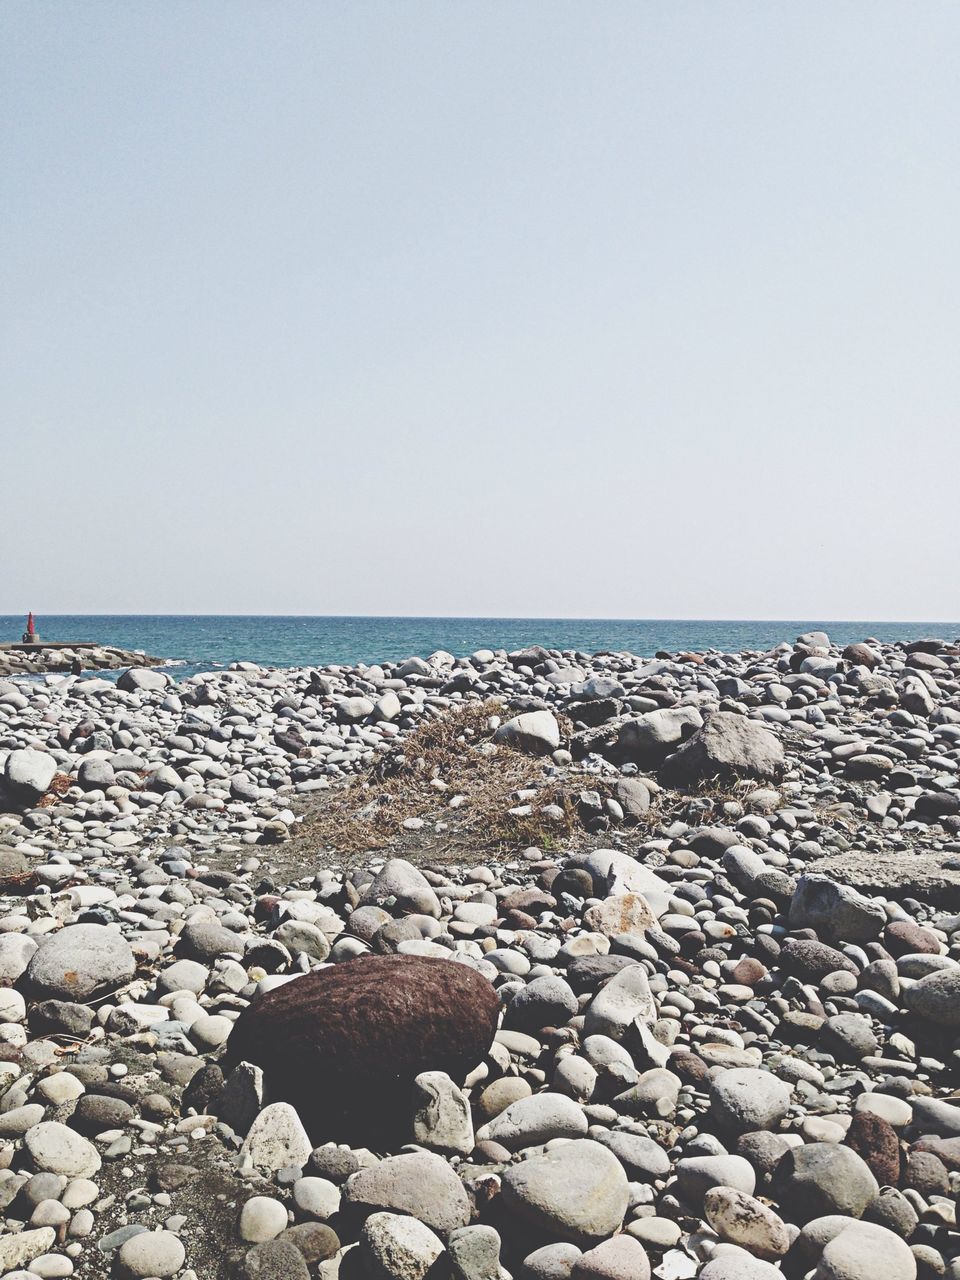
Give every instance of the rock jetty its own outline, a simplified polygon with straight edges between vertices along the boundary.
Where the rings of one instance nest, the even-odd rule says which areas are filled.
[[[766,653],[658,655],[486,651],[367,667],[280,671],[244,665],[174,683],[167,672],[133,667],[116,683],[93,676],[0,681],[0,1273],[12,1280],[52,1277],[286,1280],[685,1280],[960,1280],[960,647],[942,640],[836,647],[816,632]],[[539,842],[510,844],[504,833],[535,831]],[[372,843],[350,848],[344,833],[370,832]]]
[[[115,670],[133,667],[161,665],[163,659],[112,646],[88,644],[37,644],[0,645],[0,676],[44,674],[50,672],[68,672],[78,667],[84,670]]]

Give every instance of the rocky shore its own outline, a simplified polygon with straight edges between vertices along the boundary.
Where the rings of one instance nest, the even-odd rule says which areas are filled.
[[[0,676],[44,674],[50,672],[68,672],[78,666],[83,670],[114,670],[161,665],[163,659],[112,646],[85,644],[39,644],[0,645]]]
[[[960,1280],[960,673],[960,646],[941,640],[836,647],[816,632],[767,653],[658,655],[482,652],[347,669],[269,670],[245,664],[178,682],[141,664],[113,680],[61,674],[0,684],[0,1274],[11,1277],[351,1280],[773,1280]]]

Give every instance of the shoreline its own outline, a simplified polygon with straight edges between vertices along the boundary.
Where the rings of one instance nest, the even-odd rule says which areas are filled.
[[[651,657],[659,650],[738,653],[747,650],[768,650],[778,642],[810,630],[826,630],[840,646],[873,635],[889,645],[928,634],[954,641],[960,633],[960,623],[841,622],[834,624],[796,622],[566,619],[554,620],[512,619],[334,618],[132,617],[42,617],[42,631],[47,637],[88,638],[120,647],[179,658],[188,674],[226,667],[235,659],[288,668],[401,661],[413,654],[425,657],[438,648],[462,657],[482,648],[514,650],[533,644],[564,651],[624,651]],[[18,638],[23,620],[4,619],[10,639]]]

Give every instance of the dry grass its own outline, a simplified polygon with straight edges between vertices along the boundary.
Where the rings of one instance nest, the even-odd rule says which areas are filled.
[[[61,798],[75,783],[77,779],[58,771],[54,776],[47,791],[37,802],[35,807],[40,808],[51,807],[59,802]]]
[[[580,826],[573,796],[584,787],[597,788],[596,776],[577,773],[562,780],[546,775],[548,762],[493,743],[492,717],[504,714],[501,703],[472,701],[426,722],[400,742],[368,772],[320,797],[303,824],[310,839],[343,854],[384,850],[410,834],[402,825],[409,819],[421,819],[438,853],[446,846],[468,845],[480,852],[506,852],[533,845],[547,849],[565,843]],[[562,812],[560,817],[544,816],[542,809],[553,804]],[[512,814],[509,810],[529,806],[531,812]],[[559,716],[564,734],[572,727]],[[535,790],[531,799],[517,794]]]

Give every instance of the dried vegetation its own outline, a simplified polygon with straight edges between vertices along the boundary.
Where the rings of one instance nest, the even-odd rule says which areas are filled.
[[[502,704],[494,701],[470,701],[423,724],[366,772],[347,784],[321,795],[304,819],[303,835],[341,855],[389,850],[412,833],[403,823],[416,819],[418,830],[429,834],[434,853],[469,845],[479,853],[504,853],[535,844],[546,849],[566,843],[579,825],[574,795],[586,785],[596,790],[596,776],[575,770],[558,777],[549,759],[533,758],[491,741]],[[562,732],[568,733],[572,726],[560,716]]]

